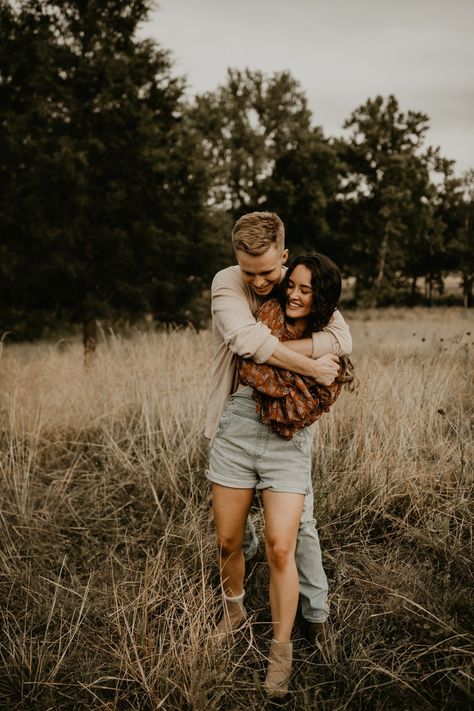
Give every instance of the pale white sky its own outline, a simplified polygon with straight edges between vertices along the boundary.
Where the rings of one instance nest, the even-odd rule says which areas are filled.
[[[411,109],[427,113],[432,121],[426,143],[441,147],[443,156],[455,159],[458,174],[474,166],[474,0],[160,0],[150,22],[143,27],[142,34],[152,37],[164,48],[171,50],[175,73],[186,77],[190,94],[213,90],[225,81],[227,67],[259,69],[269,74],[288,69],[300,83],[307,96],[315,124],[322,126],[326,136],[341,134],[343,121],[370,96],[395,94],[403,111]]]

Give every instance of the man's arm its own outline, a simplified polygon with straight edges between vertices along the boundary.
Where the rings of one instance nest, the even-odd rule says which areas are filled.
[[[250,358],[259,363],[265,362],[273,353],[279,342],[266,325],[257,321],[252,313],[247,293],[238,271],[229,268],[217,273],[213,280],[211,289],[213,321],[230,351],[235,354],[244,358]]]
[[[352,350],[352,341],[349,328],[339,310],[336,310],[327,326],[321,331],[313,333],[311,338],[307,338],[285,342],[287,346],[298,353],[316,359],[323,355],[330,353],[337,355],[349,355]]]
[[[339,371],[339,359],[337,355],[333,354],[326,354],[316,359],[300,354],[287,346],[293,341],[286,341],[282,343],[279,342],[273,353],[265,362],[272,366],[286,369],[304,376],[311,377],[323,385],[330,385],[336,377]]]
[[[212,282],[212,312],[215,324],[222,336],[227,347],[234,353],[245,358],[250,358],[259,363],[265,362],[276,367],[285,368],[294,372],[311,377],[323,384],[328,385],[332,383],[338,372],[338,358],[334,355],[326,355],[316,360],[292,350],[284,343],[280,343],[267,326],[256,320],[252,313],[248,299],[239,272],[227,269],[218,273]]]

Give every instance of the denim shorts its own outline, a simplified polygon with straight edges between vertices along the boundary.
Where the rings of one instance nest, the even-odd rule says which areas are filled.
[[[209,465],[206,475],[211,482],[231,488],[255,488],[259,490],[268,489],[278,492],[306,494],[309,490],[311,478],[311,449],[314,433],[314,426],[308,427],[296,433],[291,440],[285,440],[274,433],[268,425],[261,423],[256,412],[256,403],[251,396],[251,388],[244,387],[231,396],[221,417],[216,435],[209,454]]]

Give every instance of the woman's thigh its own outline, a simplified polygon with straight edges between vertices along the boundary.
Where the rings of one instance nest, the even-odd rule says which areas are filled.
[[[264,509],[265,529],[265,537],[268,544],[281,546],[283,549],[293,551],[296,546],[296,542],[304,501],[304,494],[281,492],[276,492],[269,489],[262,490],[262,496]]]
[[[222,486],[214,483],[212,486],[212,496],[213,510],[216,528],[217,536],[220,541],[226,545],[231,544],[241,546],[243,542],[245,523],[253,501],[255,489],[239,489]]]

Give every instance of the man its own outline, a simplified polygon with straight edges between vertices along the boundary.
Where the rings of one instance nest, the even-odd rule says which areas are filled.
[[[230,395],[237,387],[235,361],[235,355],[282,368],[310,377],[325,385],[331,384],[338,373],[338,356],[351,353],[352,344],[348,327],[338,310],[327,327],[310,338],[280,343],[265,325],[255,320],[254,314],[263,301],[271,296],[284,276],[288,252],[284,244],[284,226],[277,214],[266,212],[253,212],[241,217],[233,227],[232,240],[238,265],[217,272],[212,284],[212,321],[214,356],[211,371],[209,404],[205,434],[212,441],[215,436],[221,416]],[[308,637],[315,644],[325,640],[325,624],[328,616],[327,593],[327,581],[322,564],[319,540],[313,515],[313,489],[306,497],[297,542],[296,557],[302,602],[302,613],[306,623]],[[245,558],[249,559],[257,552],[257,540],[250,520],[247,526],[244,544]]]

